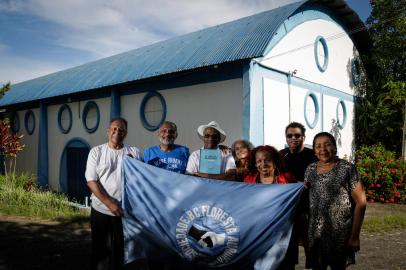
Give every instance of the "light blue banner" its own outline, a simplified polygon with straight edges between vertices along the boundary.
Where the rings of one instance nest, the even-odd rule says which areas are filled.
[[[228,266],[232,269],[276,269],[285,255],[291,234],[293,216],[304,184],[269,185],[240,183],[205,179],[176,173],[157,168],[128,157],[125,161],[123,167],[124,180],[123,187],[123,206],[125,213],[123,221],[125,240],[125,256],[126,263],[142,258],[172,261],[177,258],[192,264],[197,263],[216,268]]]

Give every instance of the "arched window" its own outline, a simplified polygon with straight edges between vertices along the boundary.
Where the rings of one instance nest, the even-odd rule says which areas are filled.
[[[83,125],[87,132],[90,133],[94,133],[97,129],[99,125],[100,119],[100,113],[99,109],[97,105],[94,101],[88,101],[83,109],[82,118]]]
[[[36,124],[35,120],[35,116],[33,112],[33,111],[30,110],[25,113],[24,121],[25,127],[25,128],[28,134],[31,135],[32,135],[35,129]]]
[[[64,104],[59,108],[58,115],[58,125],[61,132],[65,134],[69,133],[70,130],[72,126],[72,112],[69,105],[65,104]]]
[[[304,108],[304,112],[305,120],[308,126],[312,129],[316,126],[319,118],[319,106],[318,102],[317,97],[314,93],[308,93],[305,98]]]
[[[361,72],[360,67],[360,63],[358,58],[353,58],[351,62],[351,71],[353,84],[356,86],[358,86],[360,82]]]
[[[162,124],[166,117],[166,103],[162,95],[157,92],[153,91],[147,93],[143,99],[141,103],[140,112],[141,121],[143,126],[148,130],[153,131],[158,129],[161,124]]]
[[[9,117],[11,131],[14,133],[15,133],[19,132],[20,128],[20,121],[19,116],[17,112],[12,112]]]
[[[343,100],[339,100],[339,101],[337,104],[336,111],[336,115],[338,126],[341,129],[343,129],[346,123],[347,119],[347,112],[345,103]]]
[[[314,51],[316,64],[318,68],[321,72],[323,72],[327,69],[328,63],[329,54],[327,45],[326,41],[323,37],[319,36],[316,39],[314,47]]]

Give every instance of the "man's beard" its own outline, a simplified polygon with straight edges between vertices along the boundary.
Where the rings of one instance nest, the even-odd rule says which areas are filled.
[[[170,145],[174,144],[175,139],[170,139],[160,138],[160,143],[164,145]]]
[[[302,150],[303,146],[303,143],[301,144],[296,145],[293,149],[292,147],[291,150],[293,153],[298,153]]]

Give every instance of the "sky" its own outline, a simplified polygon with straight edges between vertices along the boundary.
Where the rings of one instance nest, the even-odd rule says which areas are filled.
[[[32,0],[0,0],[0,86],[9,81],[13,84],[31,79],[127,51],[177,36],[251,15],[297,1],[298,0],[204,0],[200,1],[182,0]],[[364,22],[371,12],[369,0],[348,0],[347,2],[358,14]]]

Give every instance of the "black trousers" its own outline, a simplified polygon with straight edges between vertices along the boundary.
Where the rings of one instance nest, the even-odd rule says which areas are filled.
[[[91,223],[92,251],[91,270],[114,270],[123,268],[124,254],[124,244],[123,229],[121,217],[112,216],[101,213],[91,208],[91,215],[90,219]]]

